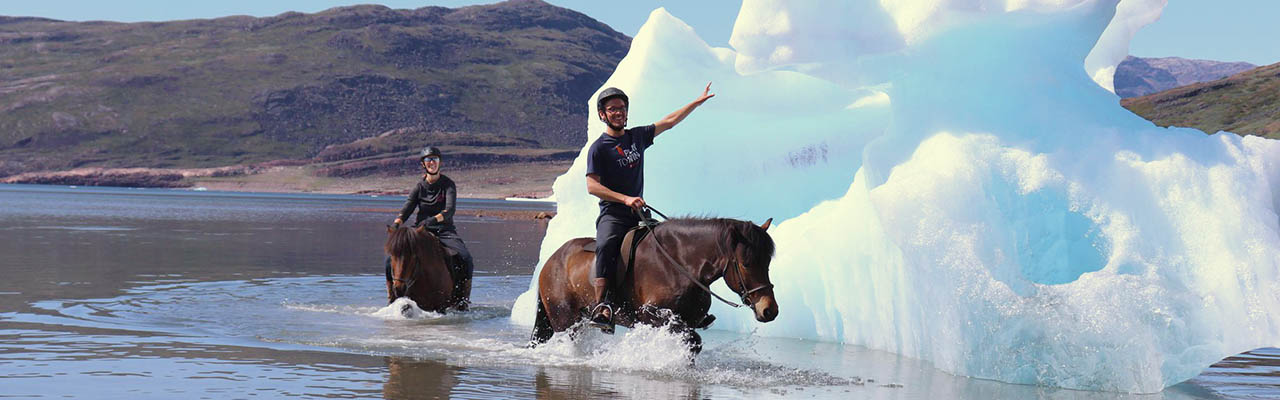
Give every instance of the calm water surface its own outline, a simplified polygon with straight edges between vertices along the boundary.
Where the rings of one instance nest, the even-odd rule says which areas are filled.
[[[692,364],[684,355],[678,338],[658,330],[636,329],[608,337],[591,331],[573,343],[558,337],[538,349],[524,349],[530,328],[509,322],[511,303],[528,287],[546,222],[459,216],[457,224],[478,262],[472,312],[405,316],[386,306],[381,245],[401,198],[354,196],[251,194],[142,189],[81,188],[0,184],[0,398],[166,399],[171,398],[245,399],[252,398],[874,398],[878,399],[999,398],[1111,399],[1280,398],[1280,349],[1262,349],[1223,361],[1191,381],[1152,395],[1083,392],[1016,385],[951,376],[917,361],[855,347],[708,330],[704,352]],[[546,210],[552,206],[536,203],[461,199],[459,208]]]

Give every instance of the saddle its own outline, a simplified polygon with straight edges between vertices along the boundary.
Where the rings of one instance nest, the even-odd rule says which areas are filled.
[[[625,234],[621,244],[621,258],[626,261],[619,264],[618,276],[625,276],[631,270],[635,263],[635,255],[639,245],[661,222],[653,219],[646,210],[641,215],[641,220],[638,226],[631,229]],[[690,325],[695,329],[707,329],[717,318],[711,314],[706,314],[702,320]],[[595,253],[597,242],[593,241],[583,246],[583,251]],[[617,279],[614,285],[621,286],[623,279]]]
[[[625,234],[621,244],[620,255],[623,262],[618,266],[617,275],[621,277],[626,276],[633,267],[635,263],[635,259],[636,249],[643,240],[660,222],[650,217],[646,212],[637,226],[631,229]],[[597,242],[593,241],[583,246],[583,251],[595,253]],[[615,286],[622,284],[622,279],[618,279],[614,283]]]

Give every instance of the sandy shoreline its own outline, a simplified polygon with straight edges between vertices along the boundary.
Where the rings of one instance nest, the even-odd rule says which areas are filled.
[[[212,177],[192,179],[193,187],[201,187],[210,190],[279,193],[307,193],[377,195],[388,198],[403,199],[422,176],[373,177],[357,178],[328,178],[311,175],[306,167],[275,167],[250,175],[223,177]],[[531,164],[508,165],[485,168],[461,169],[443,172],[458,185],[458,198],[494,199],[519,198],[544,198],[552,195],[551,186],[555,178],[565,172],[570,165],[567,161]],[[555,211],[472,209],[464,208],[456,211],[456,215],[484,218],[493,218],[513,220],[548,219],[555,215]],[[399,212],[399,208],[358,208],[350,211],[386,214],[389,222]]]
[[[187,179],[192,187],[201,187],[211,190],[294,193],[355,194],[371,194],[391,196],[402,196],[408,193],[421,177],[421,175],[387,176],[375,176],[356,178],[319,177],[311,174],[307,167],[273,167],[250,175],[215,177],[199,177]],[[456,183],[459,197],[468,198],[501,199],[514,197],[527,198],[544,198],[551,195],[552,182],[569,168],[570,162],[547,162],[496,166],[485,168],[447,170],[443,172]]]
[[[182,169],[168,168],[82,168],[64,171],[31,172],[2,178],[0,183],[169,188],[201,188],[209,190],[275,193],[296,193],[406,195],[422,177],[418,175],[370,176],[351,178],[320,176],[314,173],[315,166],[239,166],[215,168]],[[551,195],[551,188],[555,178],[565,173],[571,165],[569,161],[541,162],[493,165],[475,168],[463,168],[443,171],[457,184],[458,197],[487,199],[524,198],[544,198]]]
[[[374,176],[354,178],[322,177],[312,173],[314,168],[309,166],[285,166],[251,167],[238,166],[234,167],[195,169],[118,168],[84,168],[66,171],[27,173],[0,179],[0,183],[90,186],[177,188],[241,192],[376,195],[403,199],[422,177],[418,175],[392,176]],[[464,168],[443,171],[457,184],[459,198],[492,199],[521,198],[546,198],[552,194],[551,188],[555,178],[565,173],[571,165],[569,161],[496,165],[479,168]],[[483,218],[524,219],[545,219],[554,216],[554,211],[494,210],[461,209],[457,214]],[[379,212],[394,216],[398,209],[362,209],[354,211]]]
[[[491,218],[509,220],[542,220],[549,219],[555,216],[555,211],[519,210],[473,209],[474,208],[460,208],[455,211],[455,216],[466,216],[484,219]],[[388,222],[392,221],[400,210],[397,208],[353,208],[346,211],[375,213],[378,214],[383,214],[388,216]]]

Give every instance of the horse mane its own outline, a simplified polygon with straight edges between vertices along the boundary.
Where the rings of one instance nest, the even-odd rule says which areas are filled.
[[[687,216],[667,220],[660,225],[676,231],[694,234],[705,234],[718,235],[721,249],[725,251],[732,251],[738,244],[742,245],[743,252],[742,256],[747,260],[758,262],[770,259],[775,255],[775,244],[764,228],[748,221],[724,218],[701,216]]]
[[[388,255],[402,259],[431,256],[433,252],[432,246],[426,246],[435,238],[431,234],[407,227],[400,227],[391,231],[385,244],[384,249]]]

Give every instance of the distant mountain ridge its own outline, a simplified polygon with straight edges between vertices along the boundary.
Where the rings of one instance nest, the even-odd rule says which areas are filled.
[[[587,115],[584,103],[609,76],[630,47],[630,38],[587,16],[537,0],[513,0],[495,4],[460,8],[426,7],[408,11],[368,5],[336,8],[313,14],[290,12],[267,18],[236,16],[215,19],[141,23],[69,22],[27,17],[0,17],[0,177],[24,172],[89,167],[205,168],[314,157],[330,146],[345,145],[399,129],[420,134],[385,136],[379,143],[385,154],[360,154],[363,162],[379,157],[406,158],[424,137],[487,135],[481,142],[516,142],[527,148],[547,148],[535,158],[582,146]]]
[[[1210,134],[1222,131],[1280,139],[1280,62],[1242,72],[1226,78],[1184,86],[1140,97],[1122,99],[1121,104],[1131,111],[1161,126],[1174,126],[1195,128]]]
[[[1220,79],[1258,67],[1245,62],[1225,62],[1206,60],[1187,59],[1176,57],[1154,58],[1142,58],[1129,56],[1117,66],[1113,82],[1116,94],[1123,98],[1138,97],[1196,83]]]

